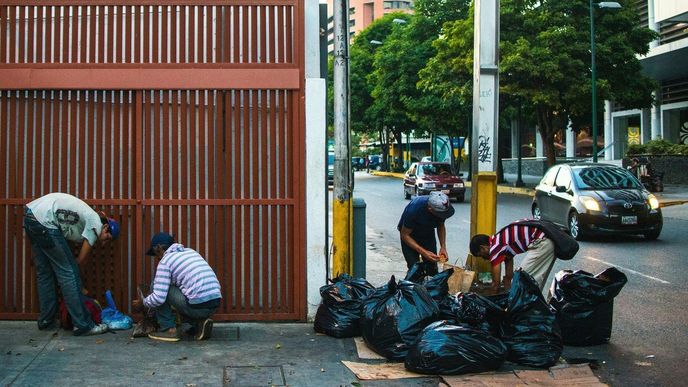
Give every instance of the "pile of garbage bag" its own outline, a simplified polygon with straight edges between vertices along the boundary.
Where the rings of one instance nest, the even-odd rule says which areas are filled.
[[[434,300],[439,303],[448,295],[449,287],[448,282],[454,271],[452,268],[438,273],[433,276],[428,275],[425,270],[425,265],[420,263],[416,263],[408,270],[404,280],[423,285]]]
[[[520,270],[515,272],[508,298],[507,314],[501,325],[500,336],[509,349],[507,359],[512,362],[527,366],[545,368],[553,366],[558,360],[563,350],[563,343],[559,326],[553,309],[545,300],[536,281],[527,273]]]
[[[389,282],[376,290],[363,301],[361,321],[362,336],[368,346],[377,353],[391,360],[401,361],[406,357],[408,349],[414,342],[420,332],[431,323],[437,320],[439,310],[436,302],[432,299],[424,286],[413,282],[402,280],[397,283],[393,275]]]
[[[587,272],[580,270],[576,271],[564,270],[556,274],[552,283],[550,305],[555,309],[557,319],[560,325],[564,344],[576,346],[585,346],[603,344],[608,342],[611,336],[613,316],[613,300],[619,293],[627,281],[627,276],[616,268],[609,268],[594,276]]]
[[[322,297],[322,302],[317,311],[314,323],[314,331],[338,338],[354,337],[361,335],[360,322],[362,301],[371,293],[376,289],[364,279],[360,278],[353,278],[345,273],[330,281],[333,283],[320,287],[320,293]]]
[[[484,330],[471,326],[443,320],[431,324],[422,331],[415,342],[409,350],[405,360],[405,368],[411,371],[426,374],[436,374],[449,375],[469,373],[477,373],[495,370],[499,368],[506,358],[507,348],[499,339],[492,336]]]
[[[498,335],[501,324],[506,314],[504,308],[493,302],[490,298],[474,293],[459,293],[456,295],[448,295],[438,303],[440,310],[440,317],[443,319],[454,320],[460,323],[467,324],[472,326],[489,332],[494,335]]]

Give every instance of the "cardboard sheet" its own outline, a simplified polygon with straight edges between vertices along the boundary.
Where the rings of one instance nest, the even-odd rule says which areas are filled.
[[[386,363],[370,364],[346,361],[341,362],[354,373],[359,380],[384,380],[408,378],[427,377],[427,375],[418,374],[405,370],[403,363]]]
[[[365,342],[362,337],[355,337],[354,339],[359,359],[368,359],[383,360],[386,359],[369,348]]]
[[[451,387],[470,387],[468,386],[487,387],[526,386],[558,386],[597,387],[606,386],[606,384],[600,382],[587,364],[581,364],[577,365],[566,365],[553,367],[548,370],[517,370],[513,372],[503,373],[488,373],[453,376],[442,376],[444,382]]]

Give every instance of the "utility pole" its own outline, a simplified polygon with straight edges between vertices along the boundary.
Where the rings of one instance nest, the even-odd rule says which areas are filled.
[[[334,0],[334,77],[333,81],[334,101],[334,144],[335,148],[333,202],[333,260],[332,277],[345,273],[352,274],[352,245],[351,241],[352,231],[352,203],[351,196],[352,190],[350,164],[349,86],[349,0]]]
[[[499,80],[498,73],[500,8],[499,0],[474,0],[474,55],[473,78],[473,118],[471,148],[472,189],[471,194],[471,236],[478,234],[493,234],[496,228],[497,167],[498,153]],[[472,269],[482,272],[490,271],[490,263],[483,260],[474,258],[471,263]]]

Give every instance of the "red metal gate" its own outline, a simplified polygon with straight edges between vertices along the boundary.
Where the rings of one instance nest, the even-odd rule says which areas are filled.
[[[150,282],[155,263],[143,254],[153,232],[172,231],[182,243],[199,251],[215,269],[223,287],[224,302],[216,318],[234,320],[296,320],[305,318],[305,221],[303,85],[303,0],[169,2],[153,1],[0,1],[0,258],[0,319],[35,318],[38,308],[29,246],[22,233],[22,206],[34,198],[55,191],[71,193],[115,216],[123,225],[120,240],[96,251],[85,271],[85,286],[101,300],[106,289],[112,289],[119,304],[128,304],[137,283]]]

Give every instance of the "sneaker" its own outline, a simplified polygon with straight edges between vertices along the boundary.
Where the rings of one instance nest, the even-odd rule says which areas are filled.
[[[211,336],[213,324],[213,320],[208,318],[203,320],[198,323],[197,330],[195,337],[197,341],[209,339]]]
[[[168,329],[164,331],[159,331],[148,334],[148,338],[155,340],[169,342],[176,342],[180,340],[177,330],[171,333],[171,329]]]
[[[58,320],[57,319],[54,319],[50,320],[39,320],[37,323],[39,331],[40,330],[53,330],[58,328],[60,324]]]
[[[74,330],[74,335],[79,336],[86,336],[97,335],[106,333],[109,329],[107,325],[105,324],[97,324],[89,330],[88,331],[84,331],[80,330],[75,327]]]

